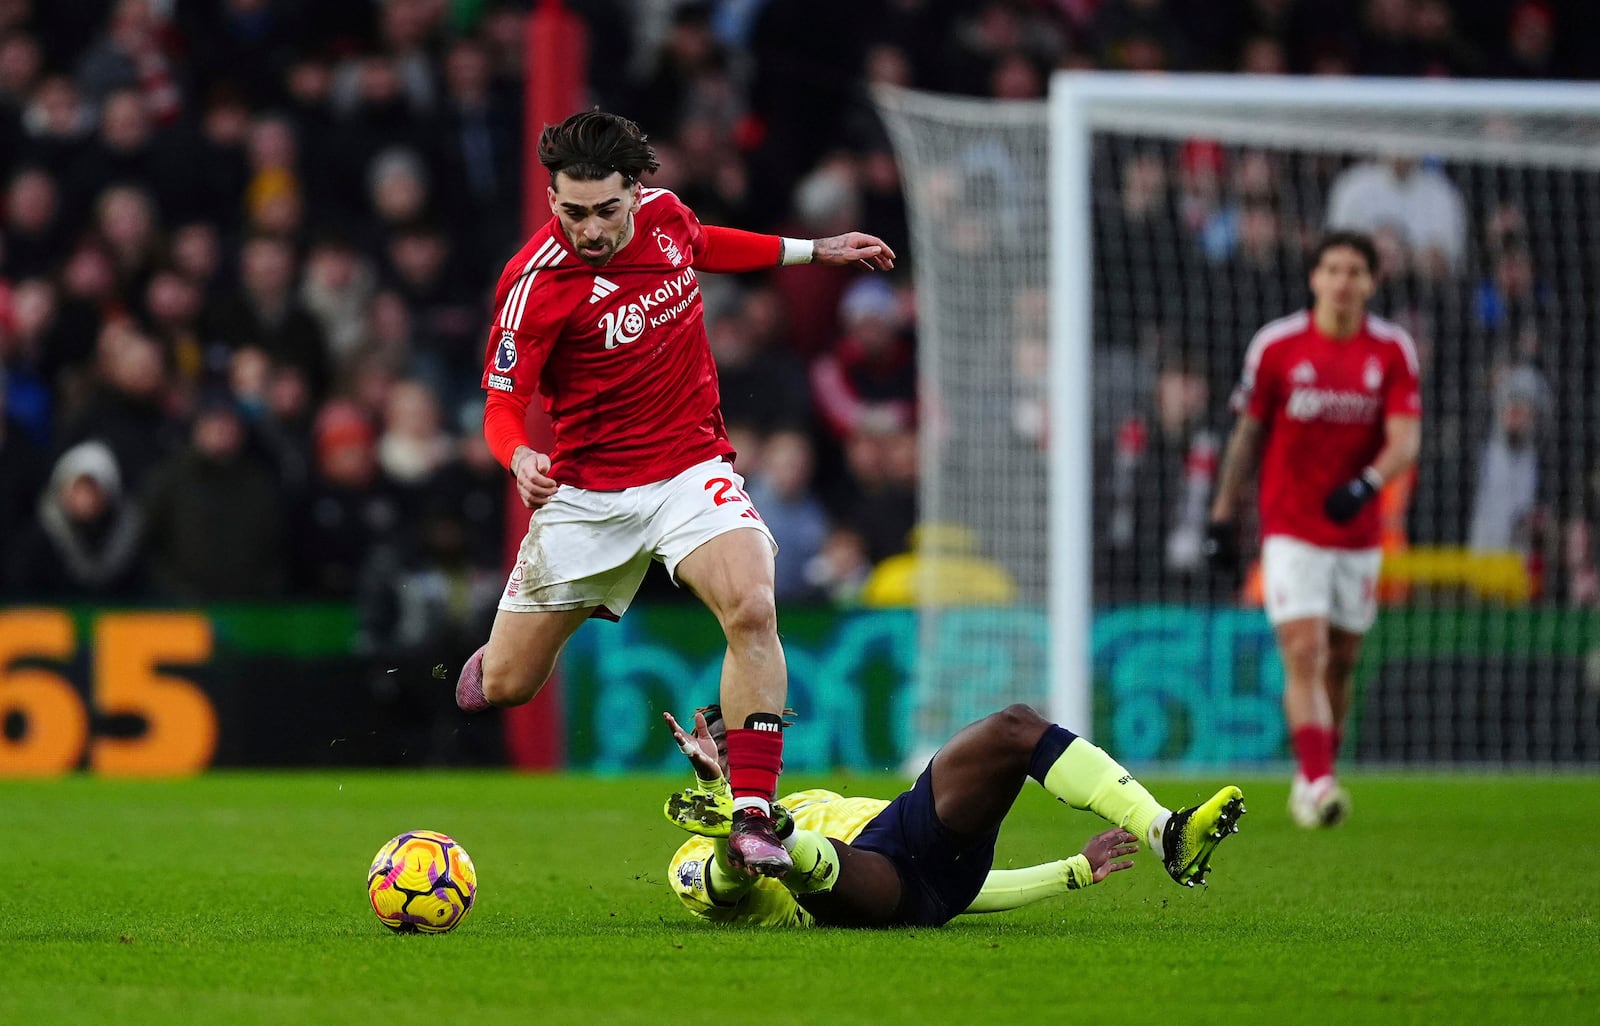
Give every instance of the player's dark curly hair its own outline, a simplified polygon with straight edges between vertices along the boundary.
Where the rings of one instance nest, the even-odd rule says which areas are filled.
[[[1366,233],[1350,230],[1335,230],[1324,234],[1318,241],[1311,254],[1310,267],[1314,268],[1319,265],[1324,254],[1332,248],[1346,247],[1353,249],[1362,255],[1371,274],[1376,276],[1380,269],[1378,252],[1372,237]]]
[[[553,182],[558,173],[564,173],[574,180],[599,181],[617,172],[623,176],[625,186],[632,186],[645,172],[657,170],[659,164],[646,136],[635,122],[621,116],[594,109],[572,115],[558,125],[547,125],[541,134],[538,149],[539,161],[549,171]]]

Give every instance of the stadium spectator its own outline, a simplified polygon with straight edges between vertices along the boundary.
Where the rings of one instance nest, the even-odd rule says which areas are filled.
[[[0,559],[5,557],[11,541],[27,534],[36,514],[38,501],[50,469],[44,453],[35,443],[22,423],[14,419],[7,407],[9,377],[0,363],[0,540]]]
[[[117,0],[112,9],[105,33],[87,49],[78,67],[78,79],[87,101],[99,104],[117,90],[128,90],[153,120],[162,124],[171,124],[179,117],[184,98],[179,66],[168,51],[168,29],[150,0]]]
[[[1333,774],[1362,638],[1375,620],[1377,578],[1382,556],[1378,490],[1414,465],[1420,441],[1419,371],[1412,339],[1401,328],[1367,313],[1379,266],[1370,236],[1336,231],[1323,238],[1312,255],[1309,279],[1313,307],[1268,323],[1252,339],[1233,404],[1237,414],[1210,509],[1207,552],[1215,568],[1228,575],[1238,572],[1238,515],[1245,481],[1260,460],[1259,504],[1265,601],[1285,668],[1284,710],[1298,762],[1288,807],[1295,821],[1304,828],[1336,825],[1348,815],[1351,800]]]
[[[221,300],[231,284],[231,278],[224,267],[221,236],[218,224],[204,220],[191,220],[177,225],[170,235],[170,257],[173,267],[200,289],[205,309]]]
[[[327,599],[348,599],[354,594],[360,570],[374,546],[402,527],[403,504],[394,486],[381,475],[376,454],[376,434],[364,411],[353,401],[340,399],[327,403],[316,416],[313,429],[314,469],[310,490],[292,533],[294,576],[301,593]]]
[[[452,217],[459,217],[469,228],[458,241],[466,253],[503,254],[516,246],[513,219],[504,216],[505,210],[514,209],[520,197],[523,135],[521,129],[520,96],[495,88],[489,51],[481,39],[463,37],[451,41],[444,57],[444,95],[440,118],[440,158],[445,186],[442,191]]]
[[[747,428],[763,436],[782,429],[808,428],[812,419],[812,399],[804,369],[794,354],[781,344],[773,345],[768,336],[752,325],[752,316],[761,317],[761,311],[752,311],[752,305],[763,302],[758,295],[747,298],[739,310],[714,318],[707,333],[717,370],[724,417],[730,428]]]
[[[142,536],[143,519],[137,504],[126,493],[113,451],[103,442],[90,440],[68,448],[56,462],[38,506],[37,519],[17,534],[7,536],[6,594],[35,601],[127,601],[143,594]]]
[[[1552,393],[1544,375],[1533,365],[1524,364],[1502,369],[1494,389],[1494,428],[1480,455],[1468,545],[1475,552],[1529,551],[1534,514],[1540,505],[1544,436],[1552,416]]]
[[[191,603],[281,598],[286,589],[286,521],[279,484],[248,448],[247,426],[232,394],[220,389],[203,395],[190,427],[189,446],[156,472],[146,493],[147,543],[152,584],[157,594],[167,601]]]
[[[52,439],[56,397],[45,356],[46,351],[60,347],[55,339],[56,291],[49,283],[38,279],[30,279],[19,283],[10,291],[9,330],[0,330],[0,369],[5,372],[5,410],[7,418],[26,434],[31,442],[43,451],[47,450]]]
[[[330,358],[335,366],[343,366],[360,353],[368,335],[367,320],[378,282],[370,261],[346,238],[331,232],[318,238],[312,245],[307,257],[300,287],[299,298],[304,307],[317,321],[327,342]]]
[[[785,430],[773,434],[764,441],[760,468],[751,474],[748,490],[752,504],[759,509],[778,546],[775,558],[775,598],[780,603],[805,601],[816,597],[805,570],[820,554],[829,530],[827,512],[810,489],[814,468],[814,452],[809,438],[799,431]]]
[[[95,110],[83,101],[70,79],[64,76],[52,75],[40,82],[22,113],[23,140],[17,161],[34,163],[48,170],[58,183],[65,183],[68,175],[79,166],[95,127]]]
[[[478,395],[477,375],[467,372],[462,355],[477,349],[481,312],[460,272],[467,254],[454,252],[449,237],[440,225],[425,220],[395,226],[386,246],[388,285],[405,300],[412,326],[410,357],[413,372],[425,379],[446,403],[454,405]]]
[[[813,362],[810,374],[813,395],[823,423],[839,440],[846,440],[863,430],[882,432],[908,428],[914,423],[916,404],[916,369],[912,344],[902,333],[903,319],[898,296],[890,285],[876,278],[861,278],[840,298],[839,319],[845,334]]]
[[[161,347],[166,364],[174,373],[174,383],[183,394],[191,397],[197,393],[204,377],[205,341],[200,327],[203,299],[199,288],[187,276],[165,267],[153,273],[144,288],[142,300],[144,323],[149,335]]]
[[[691,733],[666,712],[663,716],[696,775],[694,787],[671,795],[664,809],[669,820],[699,837],[682,844],[672,859],[666,878],[690,912],[714,922],[770,926],[823,924],[854,927],[939,926],[960,914],[1004,911],[1099,882],[1113,872],[1127,869],[1141,842],[1157,852],[1168,875],[1182,887],[1204,882],[1216,847],[1235,831],[1245,810],[1241,790],[1228,785],[1203,804],[1173,812],[1164,807],[1108,753],[1023,705],[1014,705],[963,728],[940,748],[913,786],[890,802],[813,789],[784,797],[784,844],[792,852],[794,866],[781,881],[752,879],[729,860],[725,839],[732,801],[726,781],[726,733],[719,706],[696,712]],[[1118,827],[1093,837],[1081,853],[1060,861],[1014,870],[992,870],[1000,827],[1030,777],[1064,805],[1093,812]]]
[[[827,534],[817,554],[804,568],[805,580],[819,598],[840,606],[853,606],[858,604],[861,591],[873,569],[866,543],[860,532],[847,526],[834,526]]]
[[[457,432],[452,459],[439,469],[434,480],[434,493],[450,506],[465,530],[469,558],[474,566],[494,573],[499,588],[504,553],[506,516],[505,471],[498,464],[481,431],[484,403],[481,398],[461,405],[457,413]]]
[[[326,344],[319,324],[295,297],[295,256],[289,241],[269,236],[255,236],[244,244],[239,258],[240,286],[234,297],[218,305],[208,316],[208,336],[227,352],[247,345],[262,349],[276,362],[295,366],[304,374],[314,399],[327,395],[331,374]]]
[[[889,557],[909,550],[912,529],[917,524],[918,436],[914,429],[868,420],[845,441],[845,459],[850,472],[849,480],[839,482],[828,501],[836,520],[852,528],[864,539],[871,562],[875,564]]]
[[[151,196],[142,189],[131,186],[112,186],[99,195],[95,204],[95,230],[113,264],[118,297],[133,297],[142,294],[159,258],[161,241],[159,218]]]
[[[1468,235],[1466,207],[1458,187],[1440,170],[1414,158],[1393,157],[1352,165],[1334,181],[1328,201],[1327,226],[1331,229],[1347,229],[1373,234],[1386,227],[1398,233],[1413,267],[1429,278],[1438,279],[1462,271]]]
[[[268,356],[259,349],[248,347],[234,352],[228,368],[227,387],[245,424],[252,454],[273,471],[286,505],[302,503],[310,476],[310,448],[307,422],[309,399],[298,371],[289,366],[274,366]]]
[[[179,447],[179,436],[167,412],[171,383],[160,346],[124,319],[106,323],[98,338],[93,388],[80,410],[69,420],[61,441],[67,445],[93,439],[103,441],[115,454],[122,486],[131,494],[141,494],[152,471]]]
[[[378,464],[386,477],[400,488],[417,506],[432,483],[433,477],[453,454],[453,440],[443,429],[441,412],[436,393],[420,380],[411,379],[397,382],[388,390],[383,415],[383,427],[377,443]]]
[[[1548,79],[1569,77],[1558,61],[1556,24],[1553,8],[1547,0],[1522,0],[1511,6],[1507,19],[1503,50],[1491,64],[1492,77],[1511,79]]]
[[[1532,254],[1525,238],[1519,231],[1510,231],[1493,239],[1490,271],[1478,285],[1472,297],[1477,326],[1496,337],[1515,337],[1526,331],[1538,332],[1551,305],[1550,291],[1537,277]]]
[[[4,241],[4,252],[0,267],[6,277],[14,281],[48,275],[56,269],[66,254],[69,240],[61,212],[58,182],[49,172],[38,166],[25,166],[18,169],[9,182],[4,202],[3,221],[0,226]]]
[[[1205,600],[1209,577],[1203,573],[1209,504],[1220,454],[1220,439],[1208,420],[1211,408],[1209,384],[1205,370],[1169,356],[1156,378],[1153,401],[1121,422],[1110,459],[1095,461],[1102,469],[1101,493],[1109,497],[1109,518],[1095,534],[1104,543],[1097,546],[1097,577],[1106,583],[1112,601]]]

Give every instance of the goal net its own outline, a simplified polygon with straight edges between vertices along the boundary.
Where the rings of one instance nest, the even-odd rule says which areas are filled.
[[[1385,272],[1371,309],[1410,330],[1422,361],[1425,415],[1418,472],[1382,495],[1386,556],[1380,618],[1365,646],[1344,750],[1367,762],[1600,763],[1600,582],[1594,533],[1600,508],[1600,385],[1595,292],[1600,265],[1600,89],[1572,86],[1061,74],[1047,103],[1001,103],[889,90],[877,96],[901,160],[912,224],[924,408],[919,668],[911,714],[920,753],[965,721],[1013,699],[1048,704],[1057,719],[1088,729],[1124,758],[1197,764],[1277,761],[1289,755],[1279,704],[1283,673],[1253,574],[1237,594],[1207,574],[1201,548],[1211,489],[1232,419],[1227,402],[1253,331],[1308,302],[1306,253],[1324,229],[1349,226],[1376,236]],[[1001,568],[1015,585],[1006,604],[965,596],[975,564]]]

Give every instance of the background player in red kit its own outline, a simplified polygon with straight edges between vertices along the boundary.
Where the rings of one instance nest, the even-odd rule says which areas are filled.
[[[1421,436],[1418,367],[1414,344],[1403,329],[1366,312],[1375,287],[1378,255],[1369,237],[1352,231],[1325,235],[1315,250],[1310,274],[1313,308],[1268,323],[1251,341],[1234,403],[1238,418],[1225,455],[1211,511],[1208,552],[1215,568],[1234,575],[1238,571],[1237,503],[1258,456],[1262,457],[1259,502],[1265,606],[1276,633],[1286,673],[1284,707],[1298,766],[1290,797],[1290,813],[1304,827],[1332,826],[1348,815],[1350,799],[1333,774],[1350,696],[1351,678],[1363,636],[1375,620],[1377,579],[1381,563],[1379,511],[1374,499],[1382,485],[1414,464]]]
[[[773,538],[744,492],[719,409],[718,382],[703,320],[698,272],[741,272],[812,261],[890,270],[895,254],[881,240],[858,232],[809,242],[706,226],[669,191],[641,187],[640,177],[658,164],[637,124],[615,115],[590,110],[543,130],[538,156],[552,176],[548,194],[553,217],[508,264],[496,288],[495,317],[487,346],[485,436],[533,513],[487,643],[463,667],[456,688],[457,703],[468,710],[525,704],[543,687],[567,638],[591,615],[616,620],[632,601],[652,558],[701,599],[719,620],[728,644],[721,680],[721,704],[729,722],[743,728],[728,731],[729,777],[736,809],[729,857],[746,872],[781,877],[792,863],[772,829],[770,807],[780,768],[787,673],[775,622]],[[528,443],[523,417],[537,392],[555,433],[551,454],[536,452]]]

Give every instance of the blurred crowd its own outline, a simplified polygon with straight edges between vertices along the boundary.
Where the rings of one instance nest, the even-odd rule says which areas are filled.
[[[523,240],[524,79],[539,56],[524,52],[530,0],[0,0],[0,594],[9,600],[202,602],[307,598],[357,602],[370,645],[420,652],[482,636],[503,580],[506,477],[482,444],[480,379],[489,294],[500,268]],[[989,0],[568,0],[588,25],[593,102],[639,120],[663,163],[649,184],[675,189],[705,221],[810,238],[863,227],[910,256],[899,171],[866,89],[873,82],[1010,99],[1041,97],[1052,68],[1548,77],[1588,74],[1589,6],[1574,0],[1370,0]],[[877,278],[838,268],[807,267],[705,283],[706,317],[741,471],[780,543],[780,600],[854,602],[875,566],[907,549],[916,514],[918,431],[914,305],[909,273]],[[1265,316],[1301,298],[1270,269],[1325,212],[1287,212],[1273,190],[1287,172],[1266,156],[1200,146],[1111,156],[1116,191],[1101,219],[1122,240],[1182,224],[1196,268],[1260,275]],[[1473,289],[1472,316],[1513,326],[1572,283],[1543,280],[1524,210],[1483,207],[1484,196],[1439,198],[1437,236],[1399,240],[1411,277]],[[1208,396],[1228,359],[1204,372],[1147,338],[1170,322],[1118,314],[1108,295],[1104,345],[1198,380],[1154,388],[1160,407],[1142,437],[1159,440],[1174,403],[1218,410]],[[1495,379],[1496,394],[1538,422],[1551,401],[1546,336],[1522,337],[1515,366]],[[1444,171],[1383,168],[1329,186],[1359,216],[1393,176]],[[1515,447],[1485,455],[1517,474]],[[1484,532],[1505,531],[1508,514],[1485,515]],[[1103,486],[1110,513],[1129,481]]]
[[[1600,374],[1591,309],[1600,232],[1600,178],[1590,171],[1484,162],[1267,151],[1197,139],[1177,143],[1119,136],[1099,146],[1102,187],[1096,203],[1098,394],[1106,398],[1097,411],[1098,580],[1107,600],[1192,600],[1213,594],[1201,547],[1212,488],[1233,417],[1227,403],[1253,331],[1307,301],[1307,255],[1321,231],[1338,226],[1372,233],[1380,255],[1379,288],[1370,309],[1406,328],[1416,341],[1423,384],[1424,432],[1417,476],[1399,485],[1384,517],[1391,542],[1451,549],[1468,585],[1474,557],[1515,555],[1533,597],[1588,605],[1599,600],[1589,539],[1600,504],[1600,411],[1592,402]]]

